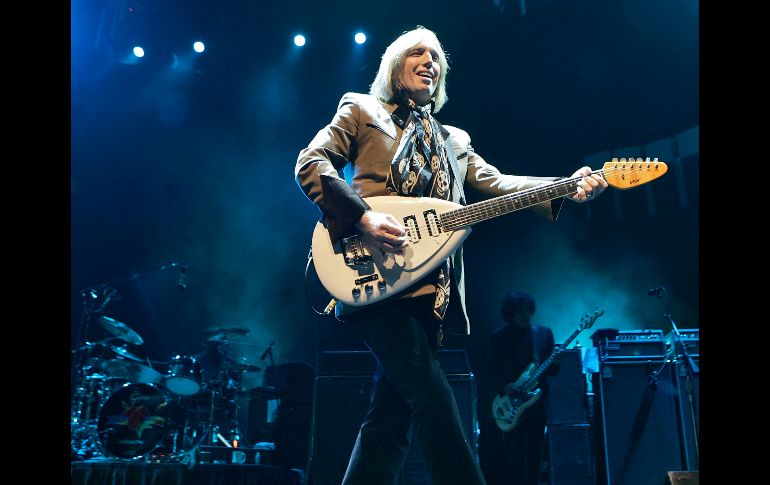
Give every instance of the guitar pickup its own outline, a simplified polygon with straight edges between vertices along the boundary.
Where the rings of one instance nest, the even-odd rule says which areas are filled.
[[[372,262],[372,257],[368,250],[361,241],[358,236],[353,236],[351,237],[342,239],[341,242],[343,250],[343,256],[345,262],[349,267],[366,265]]]
[[[417,219],[414,215],[410,215],[403,218],[403,221],[411,241],[415,243],[418,242],[421,238],[419,227],[417,223]]]
[[[434,208],[423,212],[423,216],[428,229],[428,232],[431,237],[437,237],[441,231],[438,217]]]

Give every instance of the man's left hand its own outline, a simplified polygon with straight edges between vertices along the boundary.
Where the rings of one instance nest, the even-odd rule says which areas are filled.
[[[593,173],[590,167],[584,166],[577,170],[570,178],[583,177],[577,184],[577,192],[566,197],[576,202],[581,203],[594,199],[600,195],[608,186],[607,182],[599,173]]]

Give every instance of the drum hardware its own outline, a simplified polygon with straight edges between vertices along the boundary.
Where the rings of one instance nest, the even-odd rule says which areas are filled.
[[[163,375],[154,369],[151,362],[147,361],[148,366],[143,365],[143,360],[126,349],[126,344],[141,345],[145,343],[139,334],[124,323],[106,315],[104,311],[110,302],[121,298],[115,285],[127,282],[143,274],[168,268],[179,267],[186,271],[188,266],[173,261],[124,277],[80,290],[83,309],[81,313],[76,338],[77,345],[73,352],[71,381],[77,385],[72,389],[71,414],[71,449],[73,459],[103,458],[107,455],[120,458],[134,459],[129,450],[117,453],[110,451],[111,447],[117,446],[110,437],[125,430],[103,425],[101,417],[126,394],[126,389],[153,394],[147,388],[135,386],[153,386],[162,380]],[[89,342],[89,326],[95,319],[110,336],[98,342]],[[106,356],[102,353],[106,349],[117,355]],[[177,438],[186,432],[178,431]],[[138,447],[140,443],[134,443],[134,448]],[[163,393],[163,399],[169,401]]]
[[[240,399],[245,395],[242,391],[242,380],[244,372],[255,372],[262,369],[258,366],[242,362],[228,361],[215,372],[204,372],[202,396],[206,396],[207,412],[205,435],[201,442],[211,446],[236,446],[241,441],[240,418]]]
[[[82,381],[76,390],[73,400],[71,419],[71,446],[72,454],[79,459],[92,459],[102,457],[103,453],[97,435],[97,424],[99,411],[109,396],[114,379],[104,374],[95,373],[84,376]]]

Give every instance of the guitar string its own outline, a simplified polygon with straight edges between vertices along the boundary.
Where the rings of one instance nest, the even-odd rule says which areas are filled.
[[[508,212],[511,207],[515,210],[522,209],[541,202],[577,192],[577,183],[582,180],[581,176],[561,180],[549,185],[522,190],[512,194],[508,194],[495,199],[480,202],[476,204],[455,209],[440,214],[440,219],[442,226],[445,230],[453,230],[475,222],[497,216],[502,214],[501,208]],[[610,175],[619,171],[630,173],[644,172],[657,169],[661,162],[635,162],[623,164],[617,163],[623,167],[616,166],[598,170],[592,172],[602,175]],[[569,190],[562,194],[552,197],[541,198],[541,194],[564,191],[564,189]],[[529,205],[525,204],[524,199],[529,199]],[[627,169],[625,165],[632,165]],[[647,168],[641,168],[644,164]]]

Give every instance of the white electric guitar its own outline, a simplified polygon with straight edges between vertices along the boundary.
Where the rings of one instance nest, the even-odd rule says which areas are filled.
[[[357,236],[345,238],[333,244],[322,220],[316,224],[312,239],[312,255],[317,275],[322,285],[336,300],[348,305],[363,306],[377,302],[403,291],[434,270],[460,246],[470,233],[471,226],[481,221],[500,216],[550,200],[576,193],[581,176],[558,180],[553,183],[482,201],[465,206],[454,202],[427,197],[380,196],[363,198],[375,212],[390,213],[406,227],[411,242],[402,255],[370,250]],[[615,158],[610,162],[606,162],[601,170],[593,171],[602,175],[610,186],[619,189],[629,189],[656,179],[667,172],[667,165],[656,158],[651,160]]]

